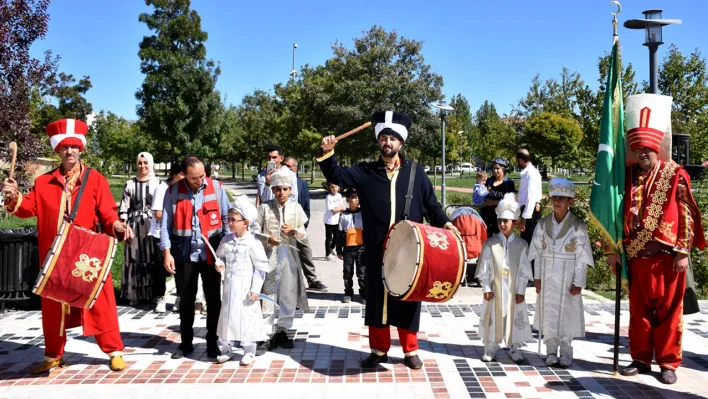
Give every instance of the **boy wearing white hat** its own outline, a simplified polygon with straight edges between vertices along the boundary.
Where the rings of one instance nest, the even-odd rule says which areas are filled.
[[[267,340],[267,334],[258,299],[268,267],[268,259],[262,244],[251,234],[258,211],[245,195],[237,198],[229,208],[227,221],[230,233],[224,236],[216,252],[216,270],[223,274],[223,288],[222,303],[217,330],[222,346],[221,355],[217,357],[217,363],[224,363],[232,357],[232,341],[240,341],[245,353],[240,362],[244,366],[252,363],[256,354],[256,342]]]
[[[537,294],[536,312],[534,323],[546,346],[547,357],[546,364],[552,366],[559,363],[563,367],[569,367],[573,359],[572,340],[576,337],[584,337],[584,311],[581,290],[586,284],[586,267],[594,265],[586,224],[570,212],[570,206],[574,203],[575,189],[574,183],[562,178],[553,178],[549,186],[549,195],[552,201],[553,213],[541,219],[535,229],[529,250],[529,260],[535,260],[535,286]]]
[[[287,330],[292,328],[296,308],[308,311],[308,304],[305,283],[299,256],[296,251],[297,239],[304,239],[306,235],[305,223],[309,220],[298,202],[289,201],[289,196],[292,191],[294,174],[288,168],[278,170],[271,175],[271,188],[274,194],[275,198],[259,205],[256,223],[259,227],[266,244],[265,250],[269,260],[268,273],[264,282],[262,292],[267,295],[274,295],[279,307],[279,313],[275,332],[270,341],[269,349],[273,349],[278,346],[287,349],[293,348],[293,340],[287,334]],[[273,304],[264,301],[263,308],[264,313],[273,313],[270,321],[275,322]]]
[[[503,340],[510,349],[510,358],[515,362],[523,361],[522,347],[525,341],[531,341],[532,337],[525,299],[526,284],[532,279],[532,271],[528,257],[528,244],[513,232],[514,223],[520,216],[520,207],[513,193],[507,193],[496,207],[497,221],[500,232],[491,237],[484,243],[476,275],[483,287],[484,299],[479,331],[485,348],[482,360],[486,362],[493,361]]]

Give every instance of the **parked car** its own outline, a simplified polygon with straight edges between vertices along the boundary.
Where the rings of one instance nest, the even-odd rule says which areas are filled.
[[[426,174],[430,173],[430,167],[428,166],[424,166],[424,171]]]
[[[462,172],[471,173],[476,172],[476,167],[474,166],[470,163],[462,163],[460,166]]]

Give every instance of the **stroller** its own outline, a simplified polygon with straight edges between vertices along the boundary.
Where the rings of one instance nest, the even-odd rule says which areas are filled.
[[[481,286],[475,277],[478,259],[480,255],[483,243],[487,238],[486,227],[485,223],[477,211],[469,205],[449,205],[444,209],[448,214],[448,208],[456,208],[450,216],[450,220],[460,232],[465,245],[466,251],[465,257],[466,265],[466,273],[461,283],[462,286],[471,286],[474,282],[477,286]]]

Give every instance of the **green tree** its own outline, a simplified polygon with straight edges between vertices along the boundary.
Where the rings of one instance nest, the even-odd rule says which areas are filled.
[[[137,109],[143,131],[161,145],[155,155],[156,161],[171,159],[178,155],[193,152],[209,158],[216,155],[215,147],[219,142],[222,124],[219,118],[224,116],[223,104],[215,87],[221,69],[211,60],[207,60],[205,43],[209,35],[201,29],[201,20],[197,12],[190,9],[190,0],[146,0],[146,5],[154,7],[153,12],[140,14],[139,21],[145,24],[152,34],[143,38],[138,54],[141,60],[141,71],[146,77],[136,97],[140,102]]]
[[[490,162],[496,158],[503,157],[511,160],[516,151],[517,143],[517,134],[510,124],[502,119],[497,112],[496,108],[493,103],[485,101],[480,107],[475,116],[476,127],[479,138],[479,146],[476,154],[486,162]]]
[[[577,148],[583,138],[583,133],[577,121],[571,117],[561,115],[548,112],[543,112],[526,120],[525,129],[525,136],[526,144],[531,152],[543,160],[549,161],[550,165],[554,168],[558,166],[572,166],[576,165]]]
[[[93,151],[90,152],[100,158],[100,166],[105,170],[113,173],[126,165],[134,165],[136,155],[142,151],[152,151],[146,137],[138,133],[138,129],[135,124],[129,122],[123,118],[116,115],[111,112],[106,113],[102,110],[97,116],[92,126],[90,134],[96,139],[94,143],[90,138],[89,142],[93,144],[88,147],[93,147]]]
[[[673,96],[672,115],[672,132],[677,133],[691,134],[690,149],[691,157],[694,163],[700,160],[708,159],[708,107],[708,74],[706,70],[706,60],[697,49],[688,56],[683,55],[675,45],[671,45],[659,70],[658,84],[660,93]]]

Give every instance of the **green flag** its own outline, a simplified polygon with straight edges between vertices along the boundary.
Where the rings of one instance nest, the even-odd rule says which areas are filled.
[[[625,127],[623,98],[621,78],[622,70],[619,49],[619,41],[616,37],[612,50],[607,76],[606,90],[604,98],[600,134],[600,142],[597,157],[595,176],[590,199],[591,222],[600,230],[603,239],[618,254],[622,252],[623,229],[623,199],[625,187]],[[626,269],[623,267],[623,274],[626,278]]]

